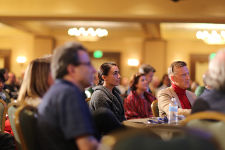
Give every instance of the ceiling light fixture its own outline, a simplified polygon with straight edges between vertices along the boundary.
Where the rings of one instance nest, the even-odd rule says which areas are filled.
[[[84,41],[95,41],[99,39],[100,38],[108,36],[108,31],[105,29],[99,28],[95,29],[91,27],[87,29],[83,28],[85,27],[82,27],[78,28],[70,28],[68,31],[68,35],[72,36],[76,36],[79,40]]]
[[[214,30],[209,33],[209,32],[205,30],[203,31],[198,31],[196,34],[197,39],[200,39],[204,41],[205,43],[213,45],[214,43],[214,45],[218,45],[225,44],[225,31],[222,31],[218,32]]]

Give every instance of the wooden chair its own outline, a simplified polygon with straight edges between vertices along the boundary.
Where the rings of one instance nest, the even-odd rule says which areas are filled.
[[[1,98],[0,100],[0,131],[3,132],[5,127],[6,114],[7,110],[7,105]]]
[[[159,113],[158,104],[158,100],[154,100],[151,105],[151,109],[154,117],[159,117]]]
[[[225,150],[225,142],[224,144],[225,136],[225,114],[219,112],[211,111],[202,111],[204,112],[200,112],[192,114],[186,118],[186,119],[181,122],[182,124],[187,126],[188,127],[199,129],[209,133],[213,135],[218,143],[221,149]]]
[[[21,142],[19,138],[18,131],[16,130],[15,119],[15,113],[19,106],[19,104],[15,102],[11,102],[8,106],[8,115],[11,127],[14,135],[16,146],[18,150],[22,150],[21,143]]]
[[[25,106],[20,106],[16,112],[16,116],[15,121],[16,125],[16,129],[18,132],[19,137],[21,142],[22,149],[25,150],[39,150],[38,138],[37,134],[37,108],[34,107],[29,105],[23,105]]]

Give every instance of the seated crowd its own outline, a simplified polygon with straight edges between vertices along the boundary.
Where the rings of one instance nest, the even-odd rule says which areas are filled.
[[[224,113],[225,85],[225,50],[219,51],[214,59],[210,60],[206,81],[207,85],[210,86],[210,90],[198,97],[194,93],[189,90],[190,86],[190,77],[187,65],[184,61],[176,61],[172,63],[168,69],[168,74],[164,75],[160,84],[157,89],[150,89],[149,84],[151,84],[156,69],[149,65],[145,64],[139,68],[139,72],[133,75],[125,93],[120,92],[119,87],[121,78],[118,65],[111,62],[106,62],[101,65],[98,72],[98,83],[95,85],[92,84],[96,75],[96,71],[91,62],[86,48],[79,43],[71,42],[55,49],[53,55],[35,59],[30,62],[25,72],[21,87],[16,81],[14,73],[8,73],[8,69],[0,69],[0,98],[8,104],[16,100],[19,105],[31,105],[37,108],[38,112],[37,123],[38,137],[40,149],[52,150],[71,149],[98,149],[103,136],[119,129],[122,130],[126,128],[122,122],[130,119],[145,118],[153,117],[151,106],[153,101],[158,100],[159,117],[164,117],[169,115],[169,104],[174,97],[178,105],[178,115],[188,116],[192,113],[208,110],[218,111]],[[8,118],[4,129],[13,135]],[[86,101],[85,89],[91,90],[90,100]]]

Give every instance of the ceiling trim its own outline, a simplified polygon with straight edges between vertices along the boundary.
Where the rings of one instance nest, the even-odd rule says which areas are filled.
[[[144,16],[136,17],[107,17],[87,17],[67,16],[21,16],[23,15],[17,16],[8,16],[0,15],[0,21],[25,21],[29,20],[30,21],[44,21],[48,20],[61,21],[68,20],[75,21],[73,20],[86,21],[102,21],[127,22],[136,22],[145,23],[150,22],[154,23],[169,22],[182,22],[187,23],[191,22],[196,23],[225,23],[225,20],[223,16],[219,17],[194,17],[194,16],[190,18],[188,17],[179,18],[173,17],[164,17],[150,16],[142,17]]]

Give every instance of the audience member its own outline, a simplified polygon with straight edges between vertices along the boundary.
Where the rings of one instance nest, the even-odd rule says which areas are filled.
[[[98,73],[95,73],[94,78],[94,80],[92,84],[91,83],[91,87],[90,85],[89,87],[85,89],[85,92],[86,98],[90,99],[92,94],[93,94],[94,90],[93,88],[98,85],[99,78],[98,77]]]
[[[203,74],[202,78],[203,76],[203,80],[204,86],[198,86],[195,91],[196,96],[198,97],[202,95],[204,95],[208,93],[210,91],[211,87],[207,84],[208,72],[204,73],[206,74]]]
[[[144,74],[138,74],[134,75],[131,81],[131,88],[130,86],[131,91],[127,98],[124,101],[124,103],[125,115],[127,119],[142,118],[152,117],[151,105],[152,101],[153,101],[156,99],[151,93],[147,92],[148,84],[148,83]]]
[[[148,85],[147,92],[153,93],[152,92],[150,88],[149,89],[149,84],[150,84],[153,78],[155,72],[156,72],[155,68],[154,68],[151,66],[147,64],[142,64],[144,65],[141,65],[139,69],[139,73],[145,74],[147,83]]]
[[[1,72],[0,75],[0,99],[1,99],[7,103],[8,104],[11,102],[9,94],[4,90],[5,77],[4,76]]]
[[[162,78],[162,80],[161,80],[156,92],[156,96],[157,96],[159,91],[166,88],[171,86],[171,84],[168,74],[164,74]]]
[[[0,149],[3,150],[16,150],[15,141],[13,136],[7,133],[1,132],[0,133]]]
[[[209,61],[208,74],[206,79],[207,85],[209,85],[212,89],[205,94],[199,97],[199,99],[197,99],[193,107],[193,112],[197,112],[200,110],[209,110],[216,111],[220,112],[225,113],[225,69],[225,49],[222,49],[217,52],[215,57]]]
[[[86,49],[81,44],[73,42],[74,43],[68,43],[60,47],[55,50],[52,58],[51,69],[52,75],[55,81],[43,98],[42,102],[38,107],[38,123],[40,138],[40,143],[41,149],[45,150],[63,150],[61,149],[70,150],[78,149],[81,150],[85,149],[88,150],[92,150],[97,149],[98,145],[97,141],[94,137],[95,131],[93,127],[93,123],[92,118],[85,99],[84,89],[90,85],[94,78],[94,74],[96,71],[92,65]]]
[[[4,68],[1,68],[0,71],[1,75],[2,73],[5,79],[5,81],[7,81],[9,77],[8,74],[8,69]]]
[[[122,77],[121,80],[120,85],[116,87],[120,90],[121,95],[125,95],[127,90],[128,90],[129,85],[129,81],[128,78],[124,77]]]
[[[41,101],[41,99],[47,91],[52,84],[53,84],[53,80],[51,75],[50,66],[51,57],[49,55],[48,57],[38,58],[30,62],[25,72],[24,79],[21,86],[18,97],[18,99],[17,99],[20,104],[25,104],[23,103],[29,104],[34,106],[38,106]]]
[[[186,63],[182,61],[176,61],[172,63],[168,70],[168,74],[172,84],[172,86],[167,88],[160,91],[158,95],[158,102],[159,112],[160,116],[168,116],[169,110],[169,103],[171,102],[171,98],[175,98],[178,104],[178,114],[181,115],[189,115],[191,112],[192,105],[196,97],[193,93],[187,90],[186,90],[190,85],[190,78],[188,69]]]
[[[192,81],[190,85],[190,91],[194,93],[197,88],[199,87],[199,83],[195,81]]]
[[[93,112],[99,109],[100,108],[106,108],[112,111],[116,117],[120,122],[124,121],[125,119],[123,104],[121,99],[119,90],[115,87],[119,85],[120,81],[120,77],[119,70],[118,66],[114,63],[106,62],[108,63],[104,63],[100,66],[99,75],[99,86],[97,86],[94,88],[94,92],[91,98],[89,105],[90,108]]]
[[[8,72],[8,77],[9,77],[7,81],[6,80],[4,88],[7,92],[8,89],[9,93],[8,91],[10,98],[15,99],[17,99],[19,88],[19,86],[16,81],[16,77],[14,73],[10,72],[9,74]]]
[[[156,96],[157,89],[160,83],[160,81],[157,76],[153,76],[153,78],[151,82],[149,87],[150,87],[152,95]]]

